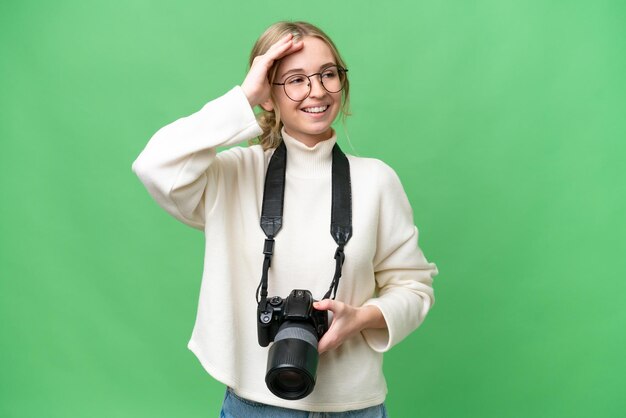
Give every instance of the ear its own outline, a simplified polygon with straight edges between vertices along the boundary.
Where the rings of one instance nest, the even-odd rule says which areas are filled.
[[[269,98],[264,102],[259,105],[266,111],[273,111],[274,109],[274,104],[271,98]]]

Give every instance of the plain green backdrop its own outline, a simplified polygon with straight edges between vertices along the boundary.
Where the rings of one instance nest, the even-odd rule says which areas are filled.
[[[217,417],[225,388],[207,374],[186,347],[194,321],[203,261],[203,234],[175,221],[158,207],[131,171],[131,164],[156,129],[197,109],[244,79],[249,51],[262,30],[279,19],[308,20],[322,27],[335,40],[349,67],[352,87],[352,114],[345,128],[337,124],[340,142],[349,153],[380,158],[396,169],[411,201],[424,252],[442,271],[435,281],[437,302],[423,326],[384,356],[389,389],[387,405],[391,417],[626,417],[626,262],[625,182],[626,132],[626,4],[622,1],[514,1],[510,0],[297,2],[291,1],[3,1],[0,6],[0,417],[87,417],[100,418]]]

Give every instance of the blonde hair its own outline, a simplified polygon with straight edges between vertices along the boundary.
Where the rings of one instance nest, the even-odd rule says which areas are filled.
[[[297,39],[307,36],[319,38],[327,44],[338,66],[346,68],[346,65],[333,42],[321,29],[309,23],[300,21],[295,22],[281,21],[270,26],[259,38],[256,42],[251,52],[249,60],[249,67],[251,67],[255,57],[265,54],[270,47],[279,40],[290,33]],[[276,105],[272,111],[267,111],[263,109],[257,116],[258,123],[264,132],[255,140],[250,140],[251,144],[260,143],[264,150],[277,147],[282,140],[281,135],[281,130],[283,125],[280,116],[280,111]],[[343,123],[349,114],[349,83],[347,75],[342,93],[343,102],[341,107],[342,119]],[[275,62],[268,72],[268,80],[270,83],[274,82],[280,60]],[[270,94],[271,99],[275,101],[273,89]]]

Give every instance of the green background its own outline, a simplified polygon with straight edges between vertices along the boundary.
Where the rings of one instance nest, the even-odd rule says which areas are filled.
[[[282,19],[307,19],[325,29],[339,46],[351,72],[353,114],[345,128],[337,126],[341,142],[349,152],[382,159],[396,169],[411,200],[423,250],[442,272],[435,282],[437,302],[423,326],[384,357],[389,387],[388,408],[392,417],[626,417],[626,326],[625,199],[626,113],[626,2],[597,0],[561,2],[493,0],[369,2],[217,1],[13,1],[0,2],[0,417],[217,417],[225,388],[207,375],[186,347],[193,325],[202,269],[203,235],[175,221],[154,203],[129,167],[156,129],[196,110],[243,80],[252,43],[269,24]]]

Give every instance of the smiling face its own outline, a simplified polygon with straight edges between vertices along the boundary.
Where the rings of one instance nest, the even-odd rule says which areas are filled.
[[[329,139],[332,135],[331,125],[341,109],[342,92],[330,93],[321,85],[319,76],[312,76],[311,81],[311,88],[309,96],[301,102],[292,101],[285,93],[283,86],[273,85],[273,100],[263,106],[267,108],[277,106],[280,111],[280,117],[285,129],[286,133],[310,147],[321,141]],[[275,82],[282,83],[292,74],[304,74],[308,75],[320,72],[327,66],[338,64],[330,48],[323,40],[315,37],[306,36],[300,41],[304,42],[303,48],[296,52],[283,58],[277,68]]]

